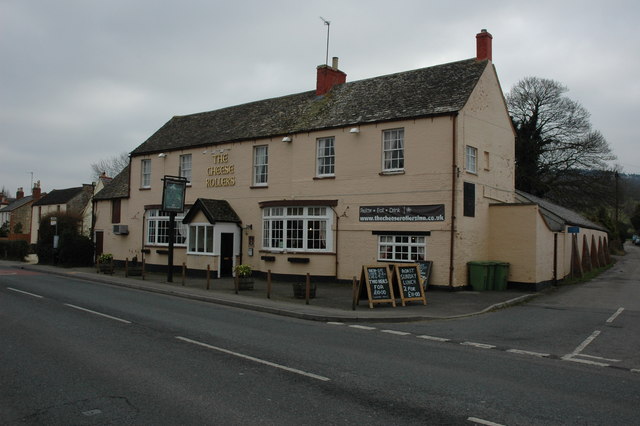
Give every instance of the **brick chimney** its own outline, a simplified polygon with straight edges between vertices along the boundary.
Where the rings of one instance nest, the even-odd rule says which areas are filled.
[[[16,196],[16,200],[18,200],[24,197],[24,191],[22,187],[20,187],[17,189]]]
[[[40,181],[37,181],[32,189],[32,199],[35,201],[40,199],[41,198],[41,194]]]
[[[481,32],[476,35],[477,47],[477,55],[476,60],[480,61],[485,60],[492,60],[492,34],[488,33],[486,29],[482,29]]]
[[[317,66],[317,76],[316,95],[323,95],[329,91],[336,85],[346,83],[346,74],[338,69],[338,57],[332,57],[332,66],[324,65]]]

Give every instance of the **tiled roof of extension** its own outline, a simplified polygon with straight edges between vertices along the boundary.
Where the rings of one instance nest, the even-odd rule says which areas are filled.
[[[470,59],[420,69],[335,85],[326,95],[318,96],[312,91],[254,102],[212,111],[183,116],[175,116],[133,151],[131,155],[140,155],[222,143],[286,135],[310,131],[386,121],[407,119],[451,113],[461,111],[489,62]]]
[[[94,200],[103,200],[123,198],[127,198],[129,195],[129,166],[127,165],[119,174],[108,183],[106,183],[104,188],[94,195]]]
[[[565,225],[574,226],[603,231],[608,231],[605,227],[591,221],[574,211],[553,203],[548,200],[540,198],[528,193],[522,191],[516,190],[516,196],[521,201],[535,203],[541,208],[541,213],[547,222],[548,226],[554,231],[563,231]]]

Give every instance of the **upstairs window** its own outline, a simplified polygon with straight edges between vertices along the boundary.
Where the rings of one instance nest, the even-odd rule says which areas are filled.
[[[185,178],[190,183],[192,179],[192,154],[186,154],[184,155],[180,155],[179,176]]]
[[[383,172],[389,172],[404,171],[404,129],[394,129],[392,130],[385,130],[383,133],[383,164],[382,166]]]
[[[467,172],[473,173],[477,173],[477,152],[478,154],[477,148],[467,145],[465,152],[465,168]]]
[[[141,181],[140,186],[143,188],[150,188],[151,184],[151,160],[149,159],[144,159],[142,160],[141,161]]]
[[[268,182],[268,145],[263,145],[254,147],[253,164],[253,186],[267,186]]]
[[[317,167],[316,174],[318,177],[331,176],[335,176],[335,160],[334,137],[329,137],[327,138],[321,138],[317,140]]]
[[[111,202],[111,223],[116,224],[120,223],[121,219],[121,199],[113,199]]]

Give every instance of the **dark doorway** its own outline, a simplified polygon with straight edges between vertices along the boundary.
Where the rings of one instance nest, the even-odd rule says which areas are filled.
[[[232,276],[233,266],[233,257],[234,235],[233,233],[221,233],[221,243],[220,251],[221,255],[220,272],[221,276],[224,277]]]
[[[104,253],[103,252],[104,248],[103,249],[104,243],[104,232],[102,231],[96,231],[95,234],[95,251],[96,261],[99,256]]]

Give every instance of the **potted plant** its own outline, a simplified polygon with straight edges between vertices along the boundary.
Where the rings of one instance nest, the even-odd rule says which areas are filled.
[[[241,265],[236,265],[234,269],[236,277],[238,284],[238,290],[253,290],[254,286],[254,282],[252,276],[252,269],[249,265],[243,264],[239,264]]]
[[[135,255],[128,264],[127,267],[127,275],[132,276],[138,276],[142,275],[142,266],[141,262],[138,262],[138,260],[137,255]]]
[[[110,253],[102,253],[98,258],[98,266],[99,272],[113,274],[114,270],[113,261],[113,255]]]

